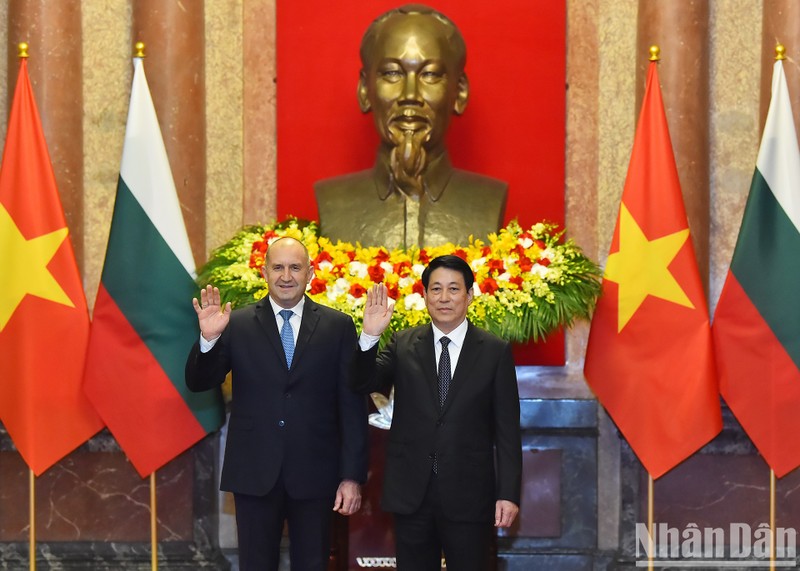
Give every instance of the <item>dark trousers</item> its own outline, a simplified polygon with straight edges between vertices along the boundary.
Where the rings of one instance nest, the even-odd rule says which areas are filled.
[[[490,555],[491,535],[494,529],[491,524],[483,522],[463,522],[450,520],[442,511],[439,496],[439,483],[437,477],[432,474],[422,505],[417,512],[409,515],[394,514],[397,563],[397,571],[441,571],[442,552],[446,560],[447,571],[486,571],[491,568]]]
[[[237,528],[240,571],[277,571],[280,557],[280,545],[284,523],[288,522],[291,571],[323,571],[327,569],[330,551],[331,519],[334,498],[300,500],[289,497],[280,478],[275,487],[265,496],[252,496],[241,494],[234,494]]]

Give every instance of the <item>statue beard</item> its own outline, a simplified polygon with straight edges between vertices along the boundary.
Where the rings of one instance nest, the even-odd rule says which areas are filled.
[[[390,168],[394,184],[401,192],[410,197],[420,197],[424,191],[422,176],[427,166],[427,154],[423,145],[430,140],[431,128],[429,124],[425,129],[413,130],[390,129],[390,135],[394,146],[390,155]]]

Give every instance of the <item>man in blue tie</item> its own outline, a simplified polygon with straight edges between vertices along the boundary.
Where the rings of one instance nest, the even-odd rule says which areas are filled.
[[[319,305],[304,294],[314,274],[304,244],[292,238],[282,238],[270,244],[262,272],[268,284],[269,296],[261,302],[232,311],[229,302],[222,307],[218,288],[208,285],[193,302],[202,332],[186,363],[186,384],[194,392],[216,388],[232,373],[232,404],[220,489],[234,493],[241,571],[273,571],[278,569],[280,543],[284,522],[288,522],[291,566],[304,571],[326,571],[330,547],[330,526],[333,510],[348,516],[361,508],[360,486],[367,478],[367,401],[347,388],[357,343],[353,319],[338,311]]]
[[[392,423],[388,439],[381,507],[394,515],[397,562],[397,571],[440,571],[443,552],[449,571],[485,571],[491,568],[490,553],[492,527],[510,527],[519,510],[522,462],[519,400],[514,363],[509,343],[471,324],[465,316],[473,297],[474,275],[468,263],[455,255],[435,257],[421,275],[426,305],[432,323],[395,333],[385,349],[378,353],[377,342],[389,324],[393,310],[384,285],[376,285],[368,292],[359,351],[356,360],[357,372],[352,385],[357,392],[388,392],[393,386],[395,398]]]

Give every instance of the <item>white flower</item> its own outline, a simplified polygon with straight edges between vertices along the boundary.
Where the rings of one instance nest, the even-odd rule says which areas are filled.
[[[481,257],[473,260],[470,265],[473,271],[476,271],[485,264],[486,260],[486,257]]]
[[[412,264],[412,269],[413,275],[417,276],[415,277],[420,277],[425,269],[425,265],[419,264],[414,264],[413,266]]]
[[[368,266],[361,262],[353,261],[348,264],[348,270],[350,275],[355,276],[359,278],[366,278],[368,274]]]
[[[390,262],[384,261],[379,264],[382,269],[387,273],[385,274],[390,274],[394,273],[393,266]]]
[[[317,265],[318,270],[323,271],[328,271],[334,267],[334,266],[331,261],[326,260],[321,262]]]
[[[518,237],[518,242],[522,247],[526,249],[531,247],[534,243],[532,239],[527,237]]]
[[[424,297],[418,293],[414,292],[404,297],[404,303],[406,311],[422,311],[426,308]]]
[[[408,277],[403,277],[398,280],[398,285],[400,289],[404,289],[411,286],[416,282],[416,278],[410,277],[406,276]]]

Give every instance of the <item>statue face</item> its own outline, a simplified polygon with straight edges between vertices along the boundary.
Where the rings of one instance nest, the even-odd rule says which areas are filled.
[[[429,157],[438,155],[444,148],[444,138],[452,113],[461,113],[466,105],[468,85],[459,61],[459,54],[455,53],[448,40],[450,30],[445,24],[431,16],[416,14],[402,14],[387,19],[378,30],[372,52],[364,63],[359,84],[359,100],[363,111],[373,110],[376,127],[384,143],[393,147],[422,145]]]

